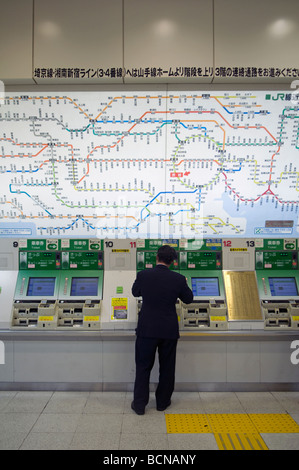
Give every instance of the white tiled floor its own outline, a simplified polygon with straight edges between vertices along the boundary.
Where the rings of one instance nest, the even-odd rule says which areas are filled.
[[[288,413],[299,425],[299,392],[174,392],[171,406],[164,412],[158,412],[155,407],[154,393],[152,394],[144,416],[138,416],[131,410],[132,392],[30,392],[0,391],[0,450],[9,449],[30,449],[34,450],[45,449],[54,450],[58,449],[147,450],[218,450],[214,434],[167,434],[165,413]],[[261,435],[270,450],[299,449],[299,433]]]

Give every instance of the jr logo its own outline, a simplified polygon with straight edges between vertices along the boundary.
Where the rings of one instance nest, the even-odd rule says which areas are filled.
[[[292,364],[295,365],[299,364],[299,340],[293,340],[291,344],[291,349],[294,349],[294,351],[292,352],[290,357],[291,361]]]
[[[5,364],[5,346],[3,342],[4,341],[0,341],[0,365],[3,364],[1,365]]]

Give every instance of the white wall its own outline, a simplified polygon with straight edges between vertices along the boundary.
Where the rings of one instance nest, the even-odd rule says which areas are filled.
[[[0,7],[0,79],[10,83],[32,83],[32,73],[33,59],[32,52],[33,12],[33,0],[1,0]]]
[[[125,67],[132,68],[160,67],[167,70],[171,67],[176,76],[170,78],[176,82],[182,82],[186,80],[181,74],[181,67],[208,68],[213,68],[213,2],[209,0],[189,0],[185,1],[179,0],[164,1],[158,0],[145,1],[135,0],[125,0],[124,17],[124,61]],[[211,75],[199,77],[188,77],[188,82],[200,82],[211,83]],[[169,81],[168,77],[150,77],[146,79],[151,82],[162,82]],[[140,78],[127,76],[125,80],[128,83],[140,81]]]
[[[272,83],[288,83],[297,78],[292,69],[299,69],[297,47],[299,40],[299,2],[295,0],[224,0],[151,0],[150,2],[135,0],[1,0],[0,9],[0,78],[7,83],[89,83],[93,84],[146,83]],[[274,77],[259,75],[259,69],[274,69]],[[160,76],[152,74],[154,68],[169,72],[170,68],[174,75],[165,72]],[[117,71],[124,68],[130,72],[124,77],[118,76]],[[105,70],[113,71],[113,77],[105,75]],[[186,67],[190,72],[190,76],[184,72]],[[249,77],[245,70],[250,67]],[[277,68],[282,71],[277,77]]]
[[[244,77],[237,79],[232,76],[215,78],[214,82],[234,82],[239,81],[250,84],[256,77],[246,77],[246,67],[273,69],[276,75],[276,68],[282,69],[282,76],[266,77],[262,79],[268,83],[275,81],[285,82],[289,80],[287,68],[299,67],[298,51],[299,37],[299,0],[252,0],[248,1],[242,0],[215,0],[215,15],[214,19],[215,37],[215,67],[245,67]]]
[[[122,68],[123,61],[122,0],[116,0],[50,0],[39,0],[35,2],[34,15],[34,68],[57,68],[78,69],[81,83],[89,81],[88,74],[82,72],[81,68],[87,70],[99,67],[105,69],[113,67]],[[122,78],[111,79],[110,76],[106,81],[113,82],[122,82]],[[56,77],[55,82],[64,82],[65,78]],[[105,81],[104,77],[94,79],[93,81]],[[93,75],[95,71],[89,71],[89,78]]]

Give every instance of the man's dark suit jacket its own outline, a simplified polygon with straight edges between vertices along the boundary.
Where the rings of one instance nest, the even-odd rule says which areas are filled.
[[[185,303],[191,303],[193,299],[193,294],[191,290],[188,286],[184,276],[174,271],[171,271],[166,265],[158,264],[154,268],[145,270],[138,273],[135,281],[132,287],[132,294],[136,297],[142,296],[143,300],[141,309],[139,313],[138,322],[136,332],[137,336],[168,339],[174,339],[179,338],[179,334],[178,319],[175,306],[178,297]]]

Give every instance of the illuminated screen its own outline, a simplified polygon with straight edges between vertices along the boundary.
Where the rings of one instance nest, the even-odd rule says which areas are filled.
[[[29,280],[27,292],[27,296],[52,296],[54,295],[55,283],[56,278],[54,277],[46,277],[38,278],[31,277]]]
[[[80,277],[76,278],[72,278],[71,288],[71,292],[70,295],[73,296],[96,296],[98,291],[98,279],[97,277],[93,278],[83,278]]]
[[[220,295],[219,290],[219,284],[217,276],[216,278],[193,278],[191,279],[192,283],[192,287],[193,295],[196,296],[218,296]]]
[[[297,296],[298,292],[296,283],[295,278],[291,277],[281,277],[277,278],[269,278],[269,282],[271,294],[273,296]]]

